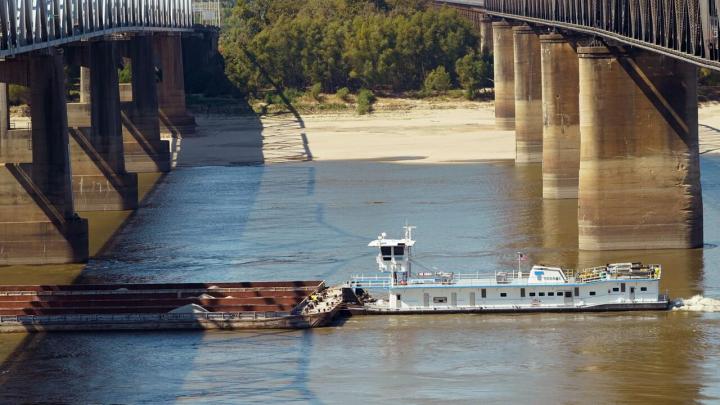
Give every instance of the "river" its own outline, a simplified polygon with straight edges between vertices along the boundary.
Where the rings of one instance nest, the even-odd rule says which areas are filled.
[[[555,402],[691,403],[720,401],[720,313],[672,311],[636,313],[355,317],[333,327],[304,331],[62,333],[0,336],[0,345],[10,352],[0,364],[0,402],[151,403],[204,401],[222,403],[308,402],[312,403]],[[543,201],[539,165],[516,166],[510,162],[451,165],[412,165],[372,162],[317,162],[285,165],[182,168],[165,177],[101,256],[91,260],[75,282],[132,282],[324,279],[330,284],[341,282],[354,273],[374,271],[374,251],[365,246],[382,231],[398,236],[405,221],[417,226],[417,260],[425,265],[461,272],[513,269],[517,250],[527,253],[532,261],[575,268],[619,260],[638,260],[664,264],[662,287],[673,297],[703,296],[720,299],[720,171],[719,157],[702,157],[705,249],[623,252],[578,252],[577,245],[576,201]],[[26,283],[49,282],[48,270],[0,270]],[[74,267],[57,269],[73,275]]]

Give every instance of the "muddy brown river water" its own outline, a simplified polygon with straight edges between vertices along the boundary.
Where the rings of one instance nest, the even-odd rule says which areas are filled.
[[[476,315],[355,317],[328,328],[304,331],[62,333],[0,336],[0,402],[135,403],[197,402],[230,403],[298,402],[303,403],[476,403],[480,402],[569,403],[687,403],[720,401],[720,312],[671,311],[603,314]],[[638,260],[664,264],[662,287],[673,297],[688,298],[696,294],[720,300],[720,185],[720,157],[702,157],[706,248],[694,250],[615,252],[579,252],[577,248],[576,201],[544,201],[541,197],[540,166],[517,166],[508,162],[460,165],[411,165],[371,162],[337,162],[260,166],[182,168],[168,175],[105,251],[82,269],[76,266],[0,268],[2,281],[33,283],[82,282],[143,282],[304,279],[326,279],[330,284],[342,282],[354,273],[374,271],[374,252],[365,245],[381,231],[398,234],[406,220],[417,226],[417,259],[427,266],[459,272],[505,270],[515,266],[515,251],[525,251],[532,261],[574,268],[614,261]]]

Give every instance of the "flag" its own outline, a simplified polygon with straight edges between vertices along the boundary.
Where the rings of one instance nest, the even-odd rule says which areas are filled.
[[[527,260],[527,256],[523,253],[522,252],[518,252],[517,255],[519,261],[525,261]]]

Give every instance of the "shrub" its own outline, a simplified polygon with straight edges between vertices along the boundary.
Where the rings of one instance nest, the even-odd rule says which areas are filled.
[[[449,74],[446,70],[444,66],[440,66],[429,73],[425,79],[424,84],[424,88],[425,92],[430,93],[435,93],[436,94],[445,92],[451,88],[451,79]]]
[[[458,76],[458,80],[468,99],[473,99],[479,89],[490,84],[492,73],[492,67],[486,58],[478,56],[474,51],[457,60],[455,68]]]
[[[322,85],[319,83],[314,83],[316,84],[312,85],[309,91],[310,96],[315,100],[319,102],[322,101],[321,93],[322,89]]]
[[[372,105],[375,100],[375,97],[371,90],[366,89],[362,89],[358,92],[357,101],[357,110],[358,114],[362,115],[370,113],[372,110]]]
[[[8,87],[8,101],[10,105],[21,105],[30,103],[30,92],[28,87],[11,84]]]
[[[346,102],[350,102],[349,94],[350,96],[350,90],[346,87],[342,87],[344,88],[340,88],[336,93],[336,96],[340,99]]]
[[[126,62],[123,67],[123,68],[119,70],[118,75],[119,73],[118,79],[120,83],[130,83],[132,80],[132,72],[131,63]]]

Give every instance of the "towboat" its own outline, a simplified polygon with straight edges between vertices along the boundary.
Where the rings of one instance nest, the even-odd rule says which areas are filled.
[[[412,236],[413,227],[405,225],[403,238],[390,240],[384,232],[367,245],[378,250],[377,261],[379,275],[354,275],[345,285],[358,296],[357,305],[347,307],[352,314],[412,314],[445,313],[502,312],[580,312],[603,311],[665,310],[671,306],[668,297],[658,291],[662,272],[661,264],[646,265],[639,263],[616,263],[585,269],[577,272],[554,266],[534,265],[527,271],[523,271],[521,264],[527,257],[519,252],[517,269],[488,273],[460,274],[454,272],[436,271],[424,265],[423,271],[414,271],[414,267],[422,266],[411,256],[416,242]]]

